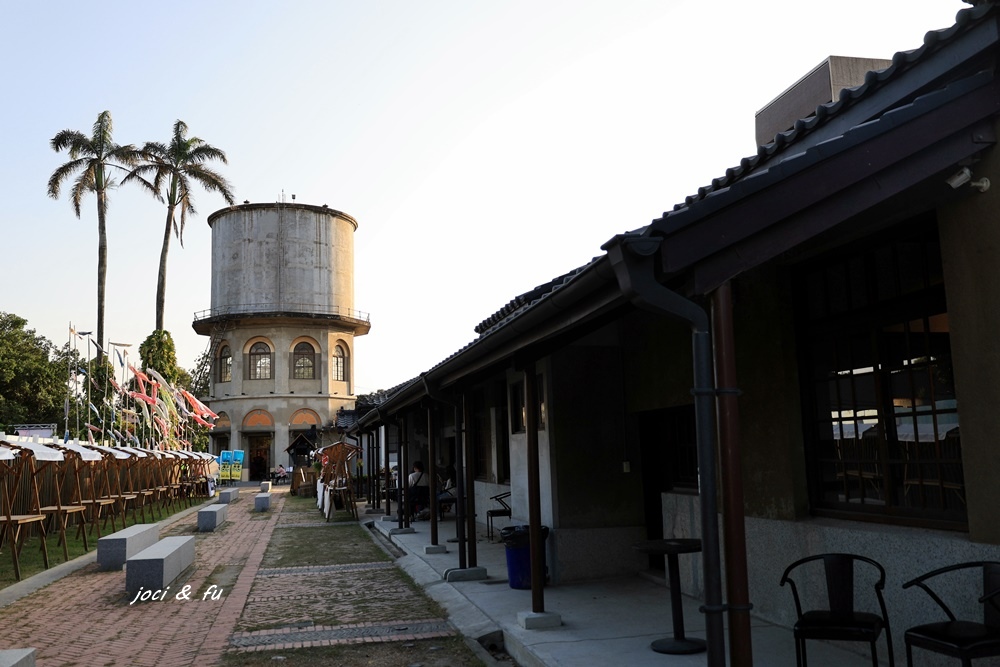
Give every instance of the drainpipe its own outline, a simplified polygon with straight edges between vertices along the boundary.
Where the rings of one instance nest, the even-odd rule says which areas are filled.
[[[699,494],[701,502],[702,553],[705,603],[700,609],[706,616],[707,667],[724,667],[726,660],[723,615],[726,609],[722,601],[720,553],[717,508],[717,495],[714,432],[714,404],[713,360],[709,316],[700,306],[663,286],[655,280],[655,264],[662,238],[618,235],[604,245],[622,294],[638,307],[688,323],[691,327],[694,364],[694,388],[699,476]]]

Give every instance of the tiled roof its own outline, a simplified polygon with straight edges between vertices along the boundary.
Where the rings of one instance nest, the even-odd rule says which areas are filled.
[[[867,72],[864,83],[856,87],[841,90],[839,99],[819,106],[813,115],[796,121],[791,130],[777,134],[772,142],[759,147],[756,154],[743,158],[737,166],[727,169],[724,175],[712,180],[711,184],[700,188],[696,194],[688,196],[683,203],[676,204],[672,210],[677,211],[695,204],[716,191],[730,187],[733,183],[767,166],[773,160],[782,157],[786,150],[804,136],[816,130],[874,90],[883,86],[929,54],[938,50],[987,15],[996,11],[995,5],[990,1],[980,5],[960,10],[957,14],[955,24],[947,28],[926,33],[923,45],[916,49],[898,52],[893,56],[891,65],[883,70]]]
[[[516,297],[500,309],[477,325],[474,329],[477,334],[483,335],[515,314],[521,309],[538,301],[568,282],[575,276],[582,272],[585,268],[599,259],[595,257],[589,264],[577,268]]]

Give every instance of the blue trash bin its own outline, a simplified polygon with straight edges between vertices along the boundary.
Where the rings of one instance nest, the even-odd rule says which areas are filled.
[[[505,545],[509,586],[514,589],[531,589],[530,536],[530,530],[528,525],[513,525],[500,529],[500,536]],[[547,526],[541,526],[541,532],[543,544],[547,538],[549,530]]]

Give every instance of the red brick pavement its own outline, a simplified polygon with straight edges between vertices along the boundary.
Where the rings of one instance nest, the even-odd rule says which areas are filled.
[[[239,501],[230,506],[227,525],[215,533],[196,534],[196,512],[183,517],[161,533],[196,535],[196,560],[184,581],[172,584],[164,601],[134,603],[125,592],[125,572],[100,572],[94,563],[0,610],[0,648],[37,648],[36,660],[39,667],[72,666],[86,667],[122,665],[172,667],[218,664],[242,611],[285,498],[283,490],[275,489],[271,514],[254,514],[252,494],[246,488]],[[216,568],[227,566],[243,568],[232,587],[224,589],[220,600],[201,599],[207,580]],[[178,599],[184,592],[183,584],[191,587],[187,589],[189,599]]]

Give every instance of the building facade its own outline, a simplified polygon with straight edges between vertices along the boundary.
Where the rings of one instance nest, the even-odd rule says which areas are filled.
[[[211,375],[208,404],[221,417],[212,433],[212,453],[229,449],[245,451],[244,469],[249,479],[263,479],[272,467],[293,463],[292,451],[314,445],[315,433],[331,423],[339,408],[354,408],[353,367],[354,338],[370,331],[368,315],[354,309],[354,234],[358,223],[348,215],[327,207],[292,203],[242,204],[217,211],[207,218],[212,231],[212,270],[211,309],[195,315],[194,331],[210,337]]]

